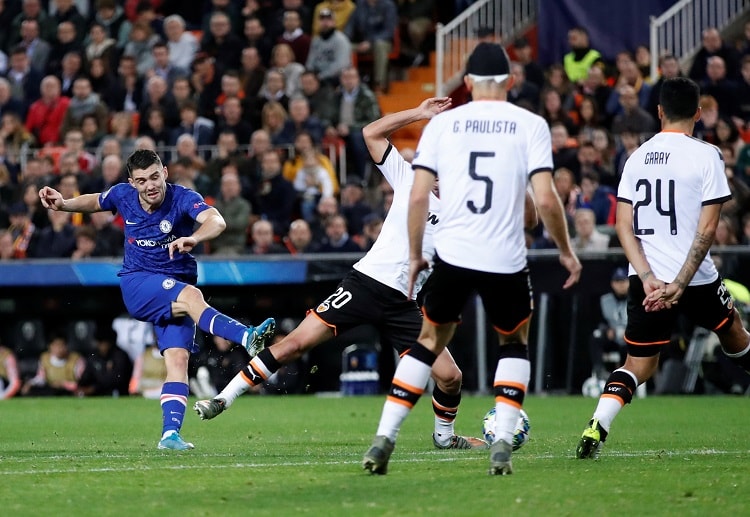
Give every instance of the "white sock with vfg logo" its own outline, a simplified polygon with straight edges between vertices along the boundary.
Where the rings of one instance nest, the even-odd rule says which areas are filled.
[[[501,440],[512,445],[516,426],[520,413],[530,377],[530,363],[528,359],[513,357],[504,357],[499,360],[494,378],[495,408],[495,441]]]

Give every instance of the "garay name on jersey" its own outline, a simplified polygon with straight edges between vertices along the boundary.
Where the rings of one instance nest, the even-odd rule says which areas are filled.
[[[662,165],[667,164],[669,158],[672,153],[666,152],[645,152],[644,165]]]
[[[500,120],[473,120],[469,119],[464,121],[462,129],[462,121],[458,120],[454,121],[453,126],[453,133],[475,133],[488,134],[503,133],[516,134],[516,121]]]

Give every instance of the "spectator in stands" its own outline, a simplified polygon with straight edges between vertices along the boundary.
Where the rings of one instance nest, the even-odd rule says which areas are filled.
[[[324,0],[316,4],[312,18],[312,35],[317,36],[321,33],[322,29],[320,21],[321,12],[325,10],[331,11],[333,15],[332,19],[335,21],[335,28],[340,31],[344,32],[347,26],[350,17],[356,7],[355,2],[351,0]]]
[[[108,36],[105,28],[101,24],[93,23],[89,30],[89,42],[85,47],[85,51],[86,61],[90,63],[94,58],[102,59],[106,65],[108,69],[116,63],[117,59],[117,51],[116,40]]]
[[[304,156],[313,155],[315,158],[318,166],[322,167],[327,173],[333,189],[333,195],[338,195],[339,191],[339,184],[337,175],[328,157],[321,153],[315,144],[310,134],[303,130],[296,134],[294,141],[294,156],[284,163],[283,172],[284,177],[293,183],[299,172],[303,167]]]
[[[15,396],[19,391],[21,387],[21,379],[15,355],[12,350],[0,344],[0,400],[6,400]],[[4,235],[8,235],[6,231],[0,231],[0,244]],[[0,261],[4,258],[1,251],[3,247],[8,247],[0,245]]]
[[[281,72],[284,76],[285,92],[286,96],[290,98],[296,95],[300,92],[300,79],[301,75],[304,71],[304,66],[295,60],[295,56],[291,47],[285,43],[279,43],[273,47],[271,58],[271,68]]]
[[[26,185],[35,185],[35,186],[47,184],[51,182],[53,178],[51,165],[49,166],[49,170],[47,170],[46,160],[33,155],[27,158],[26,166],[20,178],[24,183]],[[38,197],[38,192],[35,196]]]
[[[310,112],[317,117],[326,128],[330,126],[336,111],[335,100],[333,90],[328,85],[322,86],[317,74],[311,71],[305,71],[302,75],[300,80],[302,93],[308,101],[310,108]],[[336,82],[337,84],[339,79],[337,76]]]
[[[303,219],[295,219],[290,225],[288,233],[283,239],[283,243],[290,254],[294,255],[302,253],[311,253],[317,251],[312,239],[312,232],[309,223]]]
[[[363,250],[350,235],[347,231],[347,223],[346,218],[342,215],[338,214],[332,216],[325,221],[325,231],[326,237],[318,250],[321,253],[335,253],[360,252]]]
[[[107,145],[114,147],[116,144],[118,147],[117,155],[128,156],[134,148],[135,144],[133,125],[133,117],[130,113],[124,112],[118,112],[112,114],[110,122],[110,133],[102,139],[101,145],[102,149]],[[104,151],[99,154],[104,155]],[[116,143],[112,143],[113,139]]]
[[[10,230],[4,228],[0,228],[0,261],[7,261],[15,259],[14,241]],[[4,217],[4,210],[0,207],[0,217]]]
[[[334,195],[334,191],[330,176],[324,167],[321,166],[317,158],[315,151],[309,151],[299,157],[302,162],[302,166],[298,171],[294,179],[293,184],[300,200],[300,211],[303,218],[307,221],[313,221],[317,205],[321,197],[328,197]]]
[[[608,84],[601,65],[595,65],[589,69],[586,77],[578,86],[578,92],[583,95],[593,98],[596,104],[596,109],[603,124],[607,124],[606,113],[606,105],[611,93],[611,88]]]
[[[574,83],[578,83],[584,80],[587,75],[590,68],[602,60],[602,56],[598,51],[591,48],[588,31],[584,28],[579,26],[573,28],[568,31],[568,43],[571,51],[563,56],[563,62],[565,73],[570,81]]]
[[[234,256],[243,254],[246,247],[247,233],[250,215],[252,210],[249,202],[241,196],[241,181],[234,165],[228,163],[228,168],[222,171],[220,182],[220,195],[215,201],[214,206],[224,217],[226,224],[226,229],[217,237],[211,241],[211,253],[220,256]]]
[[[84,260],[95,256],[94,254],[96,246],[96,237],[97,239],[96,229],[91,226],[80,226],[74,229],[75,246],[72,252],[71,257],[72,260]]]
[[[572,217],[576,210],[577,201],[580,194],[580,189],[576,183],[575,176],[571,170],[564,167],[556,169],[553,175],[554,186],[560,198],[568,218],[568,226],[569,230],[573,229],[573,222]]]
[[[78,382],[85,368],[85,360],[77,352],[69,350],[66,338],[63,332],[57,331],[52,334],[48,346],[48,350],[42,353],[36,375],[24,384],[21,391],[22,395],[74,395],[78,390]]]
[[[250,250],[251,254],[257,255],[276,254],[287,253],[286,248],[274,242],[274,225],[269,221],[261,219],[253,223],[251,230],[252,244]]]
[[[624,109],[620,103],[619,96],[624,87],[631,86],[635,92],[637,98],[637,102],[640,107],[646,109],[650,98],[651,86],[644,82],[639,69],[633,60],[628,59],[624,61],[622,71],[613,89],[607,102],[606,111],[609,116],[613,117],[621,113]]]
[[[7,167],[3,164],[0,164],[0,228],[6,228],[8,224],[7,214],[5,210],[17,197],[17,186],[13,181]]]
[[[578,147],[576,155],[576,159],[571,168],[579,182],[580,182],[584,175],[588,173],[593,173],[597,175],[597,180],[606,185],[613,186],[616,184],[616,179],[613,174],[607,175],[607,171],[602,168],[600,164],[601,159],[599,152],[591,141],[583,141]]]
[[[435,0],[398,0],[398,6],[399,24],[405,28],[405,36],[402,47],[406,47],[405,52],[412,61],[412,66],[419,66],[425,62],[430,49],[429,42],[429,36],[434,33]]]
[[[511,74],[513,77],[513,82],[511,87],[508,91],[507,100],[515,104],[535,112],[540,100],[540,92],[538,87],[533,83],[526,81],[524,67],[521,63],[513,62],[510,68]]]
[[[92,23],[96,23],[103,26],[108,37],[115,39],[118,49],[122,49],[126,45],[131,26],[130,22],[127,20],[122,7],[118,5],[116,0],[96,0],[96,11]]]
[[[223,12],[219,11],[215,11],[210,17],[209,26],[209,30],[204,32],[200,47],[201,51],[206,53],[211,56],[226,69],[238,70],[240,66],[240,55],[243,47],[243,43],[239,36],[232,32],[231,20],[229,16]]]
[[[561,122],[565,127],[569,135],[577,135],[577,128],[574,121],[566,112],[562,104],[562,100],[558,91],[553,88],[545,88],[541,94],[541,105],[539,113],[547,122],[551,126],[556,122]]]
[[[92,174],[92,177],[85,186],[84,193],[104,192],[113,186],[126,180],[124,172],[123,162],[120,153],[107,155],[102,159],[101,168],[101,172],[98,176]]]
[[[276,41],[277,44],[288,44],[292,52],[293,60],[300,64],[306,63],[310,49],[311,43],[310,35],[304,31],[300,14],[297,10],[286,10],[283,14],[283,31]]]
[[[614,161],[616,150],[615,142],[611,133],[606,129],[602,127],[598,127],[591,130],[590,138],[586,139],[581,139],[581,141],[590,141],[599,155],[598,163],[607,177],[615,175],[616,168]],[[617,182],[619,178],[617,175],[614,181]]]
[[[218,13],[225,15],[230,21],[230,30],[237,35],[241,29],[241,18],[237,6],[238,2],[234,2],[230,0],[211,0],[205,3],[210,4],[210,6],[203,16],[203,22],[201,26],[204,35],[211,30],[211,21],[214,15]]]
[[[56,38],[52,43],[52,48],[49,55],[46,73],[59,75],[62,70],[62,63],[64,58],[67,54],[72,52],[82,56],[84,52],[84,47],[79,41],[79,36],[73,23],[68,21],[57,25],[57,34]]]
[[[253,186],[260,177],[259,170],[257,176],[251,166],[250,160],[246,154],[240,150],[236,134],[230,130],[224,130],[219,133],[217,140],[216,147],[211,159],[206,164],[204,171],[205,176],[209,178],[212,184],[218,186],[222,175],[222,170],[227,164],[231,163],[235,166],[240,177],[242,188],[242,196],[252,204],[255,194]]]
[[[60,130],[63,134],[67,134],[69,130],[75,127],[80,128],[84,115],[95,115],[99,127],[106,127],[109,115],[107,107],[100,99],[99,95],[93,92],[90,81],[87,77],[78,77],[73,84],[73,97],[71,98],[62,123]]]
[[[103,102],[107,105],[108,109],[114,104],[113,101],[117,88],[117,80],[114,75],[110,71],[107,63],[103,57],[94,57],[88,61],[86,74],[91,84],[92,91],[98,94]]]
[[[202,147],[211,145],[215,143],[214,135],[214,131],[209,125],[199,122],[198,115],[198,107],[196,102],[188,99],[180,104],[179,110],[180,116],[180,125],[171,131],[171,136],[170,145],[176,145],[178,139],[181,135],[186,134],[191,135],[194,139],[197,146]]]
[[[26,114],[27,107],[25,102],[13,98],[11,89],[11,85],[9,81],[6,77],[0,77],[0,116],[8,112],[16,112],[20,117],[24,117]]]
[[[233,70],[229,70],[222,75],[221,80],[221,92],[216,100],[216,115],[221,116],[221,108],[225,100],[230,97],[235,97],[241,100],[243,114],[247,114],[249,109],[249,104],[245,93],[241,86],[241,81],[238,73]]]
[[[715,98],[718,104],[719,112],[720,116],[734,117],[738,112],[738,86],[736,82],[727,78],[727,70],[724,60],[718,56],[711,56],[707,60],[706,78],[700,82],[701,95],[710,95]]]
[[[36,143],[34,136],[24,127],[19,113],[12,111],[3,112],[0,121],[0,138],[4,141],[6,149],[5,157],[6,155],[5,165],[13,167],[19,164],[22,150],[29,147],[34,147]]]
[[[280,102],[271,101],[264,104],[261,115],[261,126],[269,135],[274,145],[280,145],[280,137],[288,117],[287,111]]]
[[[155,75],[160,77],[166,81],[168,89],[171,89],[175,79],[178,77],[189,77],[188,69],[175,66],[170,60],[169,49],[168,45],[162,41],[158,41],[151,47],[152,59],[152,67],[147,70],[145,74],[146,80]]]
[[[341,31],[336,29],[336,24],[333,11],[329,9],[318,10],[317,19],[320,26],[320,32],[313,38],[305,65],[306,69],[316,74],[320,81],[334,87],[338,85],[341,72],[346,68],[351,66],[352,47],[348,37]]]
[[[54,0],[56,11],[51,17],[51,23],[57,26],[65,22],[71,22],[75,27],[78,40],[78,43],[82,43],[87,30],[87,23],[74,3],[74,0]]]
[[[114,216],[111,212],[105,211],[90,213],[91,225],[96,231],[96,241],[93,256],[100,257],[120,257],[123,255],[124,243],[124,234],[122,230],[114,224]]]
[[[167,371],[164,358],[159,350],[157,343],[153,342],[147,345],[143,352],[139,354],[134,362],[133,369],[133,373],[129,384],[128,391],[130,395],[140,395],[148,399],[156,399],[160,398]]]
[[[189,78],[178,78],[175,79],[170,92],[173,98],[178,106],[187,101],[198,103],[199,99],[198,97],[192,89]],[[198,112],[199,119],[203,122],[210,125],[211,120],[200,116],[200,109]]]
[[[73,85],[76,79],[84,75],[82,54],[77,51],[69,51],[63,57],[61,71],[57,74],[60,79],[62,87],[62,94],[67,97],[73,97]]]
[[[533,57],[533,49],[526,38],[521,37],[515,40],[513,44],[513,48],[515,52],[516,60],[524,67],[524,74],[526,81],[535,85],[540,90],[544,87],[545,79],[543,69]]]
[[[646,110],[653,116],[654,120],[658,120],[658,116],[657,107],[659,103],[659,97],[664,81],[683,75],[680,69],[679,61],[673,54],[668,54],[661,57],[659,61],[659,65],[660,75],[658,79],[652,86]]]
[[[616,211],[616,198],[614,190],[610,187],[604,185],[600,185],[598,174],[592,170],[584,173],[580,182],[580,192],[577,202],[577,212],[582,208],[589,208],[595,213],[594,225],[601,225],[614,226]]]
[[[341,89],[335,96],[334,106],[336,110],[333,114],[331,126],[325,131],[329,137],[340,137],[347,143],[347,156],[352,158],[347,163],[353,165],[352,172],[364,176],[370,159],[362,134],[362,128],[366,125],[380,117],[380,109],[377,99],[371,90],[365,85],[361,83],[358,71],[353,66],[343,71],[340,78]]]
[[[640,134],[632,128],[625,126],[620,134],[620,147],[617,152],[615,159],[615,168],[616,176],[620,178],[624,169],[625,164],[627,160],[640,145]]]
[[[715,131],[719,116],[719,107],[716,99],[708,95],[701,95],[699,99],[699,105],[701,108],[701,117],[696,123],[694,129],[693,136],[699,139],[713,144],[716,140]]]
[[[245,19],[243,33],[245,38],[244,45],[245,48],[250,47],[256,48],[262,63],[267,68],[270,63],[271,52],[273,45],[272,41],[266,33],[266,29],[260,19],[254,16]]]
[[[278,152],[274,150],[270,150],[263,153],[261,161],[261,181],[258,187],[258,206],[253,208],[256,214],[272,223],[275,235],[284,235],[291,221],[296,199],[296,193],[292,184],[283,177],[281,162]]]
[[[220,133],[227,131],[233,132],[236,136],[238,142],[249,142],[252,134],[253,128],[250,123],[243,118],[243,110],[241,100],[237,97],[228,97],[222,105],[220,115],[217,120],[216,131]]]
[[[361,247],[365,252],[370,250],[380,234],[383,224],[383,219],[378,213],[369,213],[363,220],[363,231],[361,240]]]
[[[20,185],[21,202],[26,206],[26,212],[37,231],[49,225],[49,220],[46,209],[41,204],[38,194],[39,186],[30,178]],[[30,159],[28,163],[33,163]]]
[[[59,211],[48,211],[48,215],[50,222],[49,226],[40,230],[30,250],[30,255],[36,258],[70,258],[76,246],[76,229],[71,222],[71,218],[70,213]]]
[[[575,237],[571,241],[572,246],[578,251],[602,251],[608,249],[610,240],[609,236],[597,230],[594,211],[589,208],[578,208],[574,216]]]
[[[95,156],[84,148],[84,142],[83,135],[80,129],[73,127],[65,133],[63,138],[64,146],[63,156],[61,156],[60,171],[63,175],[63,170],[65,158],[72,156],[75,161],[71,170],[73,172],[82,173],[89,176],[98,163]]]
[[[359,54],[367,54],[373,56],[373,88],[376,93],[386,92],[388,88],[388,67],[389,55],[392,49],[395,32],[398,28],[397,9],[392,0],[361,0],[357,5],[348,22],[345,32],[351,42],[355,51]]]
[[[310,113],[309,103],[304,96],[300,95],[289,100],[289,118],[285,121],[284,126],[275,143],[278,145],[289,145],[293,144],[298,134],[304,131],[310,135],[315,145],[319,145],[323,139],[324,129],[322,124],[319,119]]]
[[[619,267],[613,272],[610,283],[611,290],[600,297],[600,307],[602,319],[589,340],[589,351],[592,364],[592,374],[603,381],[609,376],[609,372],[605,369],[603,358],[604,353],[615,353],[624,361],[627,349],[627,345],[624,339],[625,330],[627,325],[627,296],[629,285],[627,268]]]
[[[714,144],[715,145],[722,149],[727,148],[732,149],[731,157],[726,157],[725,161],[729,162],[729,159],[738,156],[744,144],[740,136],[737,126],[731,118],[724,116],[720,116],[716,124],[715,135],[716,136]]]
[[[364,182],[361,177],[354,175],[349,175],[341,190],[340,211],[347,221],[347,229],[349,234],[353,236],[358,236],[362,234],[363,228],[363,219],[372,212],[372,208],[365,202]]]
[[[19,202],[10,206],[8,210],[9,221],[10,223],[8,228],[13,242],[13,258],[18,259],[22,259],[30,256],[35,238],[36,228],[32,222],[25,203]]]
[[[123,50],[123,56],[132,56],[135,60],[137,73],[141,77],[145,77],[146,73],[154,66],[154,62],[151,48],[159,41],[159,36],[153,32],[153,30],[149,24],[142,22],[135,22],[132,27],[126,44]]]
[[[615,134],[620,134],[626,126],[639,133],[645,134],[648,138],[652,134],[657,131],[657,124],[655,119],[643,108],[639,104],[638,96],[635,89],[627,83],[619,88],[618,95],[620,110],[614,117],[612,123],[612,132]]]
[[[40,37],[40,28],[37,19],[27,19],[22,22],[21,27],[21,40],[18,44],[25,48],[29,61],[29,65],[40,75],[44,74],[47,69],[47,63],[52,48],[50,44]]]
[[[47,76],[40,83],[41,98],[30,105],[26,121],[26,127],[35,137],[41,146],[58,143],[60,139],[60,130],[70,99],[61,95],[61,87],[60,80],[53,76]]]
[[[746,54],[741,61],[741,74],[738,82],[737,103],[738,101],[736,120],[739,128],[746,134],[750,127],[750,54]],[[0,106],[0,112],[3,110]]]
[[[199,46],[199,44],[194,35],[186,30],[186,24],[184,19],[178,14],[174,14],[164,18],[164,29],[167,39],[167,44],[169,52],[169,61],[172,66],[188,71],[190,68]]]
[[[646,45],[638,45],[635,50],[634,55],[634,60],[645,82],[650,85],[654,84],[655,78],[650,77],[651,56],[649,47]]]
[[[40,0],[23,0],[21,3],[21,12],[14,17],[10,26],[5,25],[3,32],[8,30],[9,34],[7,44],[9,47],[18,43],[21,39],[20,34],[23,21],[33,19],[37,21],[40,29],[40,37],[48,42],[53,40],[56,26],[42,7]]]
[[[317,207],[316,217],[314,221],[310,222],[314,245],[318,248],[325,238],[325,227],[327,220],[336,215],[340,214],[338,200],[334,197],[325,197],[320,200]]]
[[[40,98],[39,87],[42,78],[41,74],[30,66],[29,59],[27,54],[25,48],[19,45],[13,48],[10,53],[9,68],[5,73],[5,77],[9,82],[11,90],[11,97],[25,106],[28,106]]]
[[[280,104],[284,111],[288,110],[288,106],[289,98],[286,94],[285,78],[282,72],[274,69],[269,69],[266,74],[264,85],[262,86],[254,105],[250,120],[253,127],[265,126],[265,122],[263,119],[263,115],[266,104],[273,102]],[[277,133],[271,130],[272,138]],[[274,107],[275,111],[279,111],[277,107]],[[282,129],[279,126],[278,130]]]
[[[94,336],[95,348],[86,358],[86,367],[78,383],[80,394],[87,396],[113,396],[126,395],[128,391],[128,386],[132,375],[133,365],[127,353],[116,346],[117,336],[113,330],[105,327],[98,326]]]
[[[148,124],[148,113],[154,108],[160,109],[163,115],[165,128],[170,131],[179,125],[180,119],[179,108],[169,92],[166,81],[158,75],[154,75],[147,81],[146,92],[146,96],[139,108],[140,114],[140,131],[144,132]],[[167,145],[169,140],[167,137]]]
[[[703,30],[702,35],[702,47],[698,50],[688,74],[689,77],[699,83],[703,80],[707,78],[707,67],[709,58],[715,56],[721,57],[724,61],[727,72],[727,76],[731,79],[737,78],[739,73],[739,58],[736,49],[724,42],[718,29],[714,27],[710,27]]]
[[[135,59],[131,56],[122,56],[119,62],[114,91],[107,95],[109,107],[112,111],[121,112],[137,112],[143,101],[144,91],[143,83],[137,72]]]
[[[241,58],[240,83],[246,99],[250,99],[257,96],[263,85],[266,73],[266,69],[262,62],[257,48],[253,47],[245,47],[242,51]]]
[[[251,136],[249,153],[249,168],[251,177],[251,181],[255,184],[259,183],[262,177],[261,168],[262,157],[265,152],[272,149],[271,137],[267,131],[263,129],[259,129],[254,131]]]
[[[578,137],[579,141],[589,140],[593,140],[593,132],[597,129],[602,127],[602,118],[598,110],[598,106],[596,100],[590,96],[583,96],[580,101],[578,108],[575,114],[577,119],[578,131]]]

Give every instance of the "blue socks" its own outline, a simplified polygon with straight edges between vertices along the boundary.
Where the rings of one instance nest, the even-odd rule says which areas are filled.
[[[221,313],[213,307],[208,307],[201,315],[198,322],[199,328],[205,332],[224,338],[234,343],[243,344],[243,337],[248,327],[233,319]]]
[[[187,404],[187,399],[189,392],[189,388],[187,384],[179,382],[165,382],[163,385],[160,400],[163,416],[163,429],[162,436],[171,431],[175,431],[179,433],[183,422]]]

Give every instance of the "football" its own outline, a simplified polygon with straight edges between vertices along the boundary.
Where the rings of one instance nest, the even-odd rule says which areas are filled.
[[[604,389],[606,382],[604,379],[600,379],[594,376],[588,378],[583,382],[582,387],[582,395],[586,397],[598,398],[600,396]]]
[[[529,418],[525,411],[522,408],[517,422],[512,445],[514,451],[520,449],[529,439],[531,425]],[[491,445],[495,440],[494,425],[495,427],[495,407],[493,407],[484,415],[482,423],[482,433],[485,440]]]

